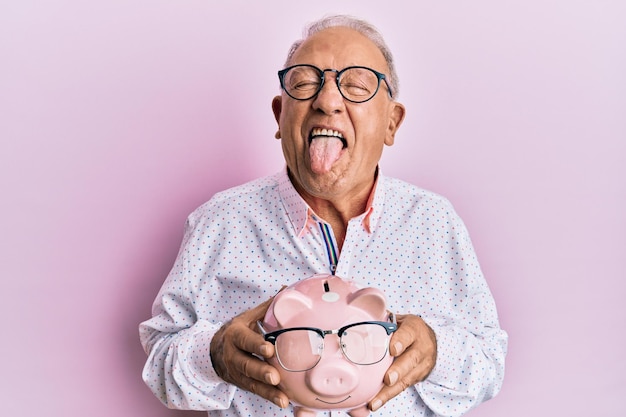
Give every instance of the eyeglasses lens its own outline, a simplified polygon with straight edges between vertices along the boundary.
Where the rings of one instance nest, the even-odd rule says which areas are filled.
[[[379,79],[371,70],[363,68],[351,68],[342,73],[340,80],[340,89],[342,93],[347,99],[358,102],[367,100],[375,94],[378,87]]]
[[[352,362],[357,364],[366,365],[377,363],[383,359],[387,353],[389,339],[386,330],[383,326],[376,324],[359,324],[348,328],[341,336],[341,346],[345,356]]]
[[[292,330],[281,334],[277,337],[275,346],[277,358],[283,367],[290,371],[304,371],[313,368],[320,360],[324,344],[324,340],[318,333],[308,330]]]
[[[321,74],[316,68],[308,66],[296,66],[287,71],[284,76],[284,84],[287,91],[291,96],[297,99],[308,99],[314,96],[318,92],[321,82]]]

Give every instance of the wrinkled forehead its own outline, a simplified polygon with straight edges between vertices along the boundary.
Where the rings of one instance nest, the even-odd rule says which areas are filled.
[[[340,70],[346,67],[356,65],[369,67],[383,73],[388,73],[388,67],[385,59],[381,51],[369,38],[355,30],[345,27],[336,27],[327,29],[314,34],[305,40],[295,52],[288,65],[301,64],[312,64],[322,69],[331,68]]]

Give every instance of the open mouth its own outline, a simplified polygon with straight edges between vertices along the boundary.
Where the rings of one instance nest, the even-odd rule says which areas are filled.
[[[332,129],[320,128],[313,128],[310,133],[309,138],[309,145],[315,138],[326,137],[337,138],[342,142],[343,148],[347,148],[347,142],[343,136],[341,132]]]
[[[322,402],[326,404],[332,405],[339,404],[351,398],[350,394],[349,396],[339,401],[333,402],[323,400],[317,397],[316,396],[316,400]]]

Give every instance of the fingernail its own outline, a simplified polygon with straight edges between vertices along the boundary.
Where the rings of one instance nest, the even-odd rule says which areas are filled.
[[[268,384],[275,385],[279,382],[277,380],[276,382],[274,375],[270,372],[269,372],[265,374],[265,380]]]
[[[269,347],[266,345],[261,345],[259,349],[259,351],[262,356],[267,357],[269,353]]]
[[[398,378],[398,373],[394,371],[395,372],[391,372],[389,376],[390,385],[394,385],[397,382]]]
[[[382,401],[379,399],[378,399],[373,402],[371,408],[372,406],[372,411],[375,411],[382,406]]]
[[[400,342],[396,342],[394,345],[395,350],[397,355],[401,353],[403,348],[402,344]]]
[[[275,397],[274,399],[274,403],[280,407],[282,408],[286,408],[287,407],[287,403],[286,405],[281,397]]]

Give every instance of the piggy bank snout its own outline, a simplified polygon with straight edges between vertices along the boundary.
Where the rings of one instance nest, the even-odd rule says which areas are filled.
[[[354,365],[339,360],[332,363],[321,363],[311,370],[307,371],[306,378],[306,383],[312,391],[320,395],[332,397],[348,395],[358,386],[360,378],[360,374]]]

